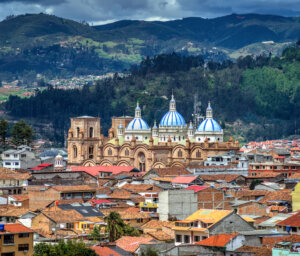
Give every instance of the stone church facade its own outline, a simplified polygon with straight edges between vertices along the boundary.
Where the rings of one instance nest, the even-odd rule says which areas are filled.
[[[239,150],[239,142],[231,139],[227,142],[223,142],[223,131],[219,125],[212,117],[212,109],[209,103],[206,113],[206,118],[195,130],[191,123],[188,127],[183,118],[176,110],[176,105],[174,97],[172,96],[169,111],[164,116],[157,127],[156,122],[151,129],[141,116],[141,110],[138,104],[135,113],[135,117],[112,117],[112,126],[109,131],[109,136],[105,137],[101,132],[100,118],[87,116],[71,118],[71,126],[68,133],[68,166],[94,166],[98,165],[111,166],[115,165],[120,166],[133,166],[142,171],[147,171],[152,168],[177,167],[184,167],[189,165],[198,164],[207,159],[208,156]]]

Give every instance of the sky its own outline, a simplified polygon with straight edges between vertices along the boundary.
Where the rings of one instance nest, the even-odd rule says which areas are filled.
[[[44,13],[53,14],[60,17],[72,19],[78,21],[86,21],[94,25],[108,23],[123,19],[152,20],[167,20],[178,19],[186,17],[196,17],[211,18],[236,13],[241,14],[250,13],[271,14],[287,16],[300,16],[300,0],[0,0],[0,21],[9,15],[15,15],[29,13]]]

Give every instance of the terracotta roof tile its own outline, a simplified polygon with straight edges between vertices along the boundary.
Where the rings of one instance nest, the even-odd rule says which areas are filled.
[[[14,170],[13,170],[6,168],[0,168],[0,180],[26,180],[30,178],[32,176],[28,173],[21,173]]]
[[[129,172],[136,168],[132,166],[80,166],[78,167],[71,167],[71,171],[84,171],[90,174],[91,175],[95,176],[99,175],[99,172],[112,172],[113,174],[117,174],[121,172]]]
[[[118,253],[114,251],[108,247],[102,246],[94,246],[90,248],[93,249],[96,253],[97,255],[102,256],[123,256]]]
[[[79,213],[75,210],[63,210],[56,206],[54,206],[52,207],[47,209],[42,212],[42,214],[43,214],[57,223],[70,223],[76,221],[84,220],[85,218]]]
[[[162,177],[163,176],[173,176],[175,177],[179,175],[190,175],[191,173],[186,168],[180,167],[169,167],[167,168],[154,168],[154,169],[158,175]]]
[[[281,242],[285,242],[300,243],[300,235],[288,235],[290,236],[276,237],[263,237],[262,240],[262,244],[265,246],[272,247],[277,243]]]
[[[14,208],[10,208],[5,211],[2,211],[0,214],[0,216],[18,217],[24,214],[30,210],[28,208],[18,207],[12,207]]]
[[[255,253],[255,256],[272,256],[272,250],[268,248],[264,247],[258,247],[246,246],[246,245],[241,247],[234,251],[239,252],[250,252]]]
[[[200,175],[201,178],[205,181],[212,181],[223,180],[227,182],[231,182],[235,180],[237,178],[241,176],[242,175],[228,174],[217,174],[215,175]]]
[[[259,203],[263,203],[265,204],[269,202],[276,201],[286,201],[291,202],[292,200],[291,191],[289,190],[279,190],[277,191],[268,191],[268,192],[263,198],[258,201]]]
[[[158,192],[162,191],[162,189],[154,185],[146,184],[126,184],[121,188],[132,192],[140,193],[138,192]]]
[[[96,191],[96,188],[93,188],[87,185],[76,185],[74,186],[55,186],[51,187],[58,191],[64,192],[75,191]]]
[[[138,249],[141,244],[150,244],[155,243],[152,237],[136,237],[124,236],[117,240],[116,241],[116,245],[122,249],[128,252],[134,252]]]
[[[196,192],[200,191],[209,187],[210,186],[200,186],[195,185],[191,186],[184,189],[192,189]]]
[[[17,202],[21,202],[29,199],[29,198],[28,194],[22,194],[20,195],[10,195],[10,197],[13,197]]]
[[[193,182],[193,181],[197,179],[197,177],[195,176],[178,176],[174,178],[171,183],[180,184],[189,184]]]
[[[168,234],[163,231],[153,231],[146,233],[155,239],[159,241],[167,241],[174,240],[175,237]]]
[[[147,229],[147,228],[151,229],[155,229],[160,230],[163,228],[161,227],[166,227],[171,228],[175,227],[175,224],[171,222],[167,221],[151,220],[150,221],[143,225],[142,228],[143,229]]]
[[[26,227],[20,224],[5,224],[4,228],[4,232],[0,231],[0,234],[7,233],[18,233],[33,232],[33,230]]]
[[[300,211],[297,212],[297,213],[290,217],[276,224],[279,226],[287,226],[300,227]]]
[[[225,247],[230,240],[235,237],[236,237],[236,235],[228,234],[217,234],[219,235],[211,236],[208,238],[196,243],[198,245],[208,246],[221,247]]]

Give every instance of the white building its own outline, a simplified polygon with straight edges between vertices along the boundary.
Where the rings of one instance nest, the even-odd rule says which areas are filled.
[[[41,163],[39,159],[37,159],[34,153],[30,147],[23,145],[24,146],[20,146],[16,149],[11,149],[7,150],[2,153],[2,161],[3,167],[15,170],[20,169],[25,169],[32,168],[36,166]]]

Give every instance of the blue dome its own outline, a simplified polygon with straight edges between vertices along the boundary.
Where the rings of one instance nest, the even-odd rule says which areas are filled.
[[[176,111],[168,111],[163,117],[160,122],[160,126],[185,126],[186,124],[184,119],[181,114]]]
[[[131,120],[126,129],[129,130],[145,130],[149,129],[149,127],[147,123],[141,118],[133,118],[135,119]]]
[[[207,132],[222,131],[222,129],[216,120],[215,120],[211,118],[208,118],[203,121],[202,121],[200,125],[198,126],[197,131],[202,132]]]

